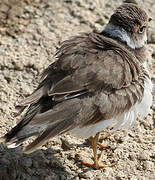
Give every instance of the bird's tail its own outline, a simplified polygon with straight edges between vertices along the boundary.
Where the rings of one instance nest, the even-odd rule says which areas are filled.
[[[42,111],[44,112],[40,113],[43,108],[44,104],[46,105],[47,101],[39,102],[30,106],[25,116],[22,121],[21,121],[8,133],[4,136],[5,137],[0,138],[0,141],[4,143],[10,148],[16,147],[28,138],[32,136],[37,136],[37,137],[34,141],[24,148],[24,152],[28,153],[33,151],[44,143],[50,138],[63,133],[70,130],[75,127],[75,119],[80,109],[80,104],[77,99],[71,99],[73,100],[63,102],[54,106],[53,108],[47,111]]]

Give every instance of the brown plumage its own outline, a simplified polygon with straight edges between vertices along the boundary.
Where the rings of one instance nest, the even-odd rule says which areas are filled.
[[[112,38],[105,34],[101,33],[84,33],[63,42],[56,53],[56,61],[42,72],[38,88],[19,105],[23,107],[29,106],[23,119],[9,132],[3,137],[6,143],[14,143],[17,145],[33,135],[39,136],[32,143],[25,148],[25,151],[30,152],[39,147],[50,138],[71,130],[74,131],[74,128],[82,128],[91,126],[103,121],[120,116],[131,109],[135,104],[139,104],[142,100],[144,93],[145,80],[150,77],[142,65],[145,59],[144,55],[145,48],[133,49],[123,42],[116,38]],[[109,22],[117,22],[117,19],[124,22],[121,12],[125,13],[126,9],[130,9],[138,11],[133,14],[130,19],[133,22],[129,25],[134,26],[137,22],[132,20],[139,19],[139,21],[148,20],[147,14],[136,7],[135,5],[126,4],[117,9],[117,10],[111,18]],[[134,27],[127,26],[128,32]],[[139,18],[140,13],[143,16]]]
[[[125,3],[124,5],[123,5],[118,8],[117,9],[113,15],[112,15],[110,19],[110,23],[112,22],[113,24],[118,25],[121,27],[122,27],[126,30],[132,33],[134,33],[135,25],[135,24],[139,24],[141,26],[143,22],[145,22],[146,21],[148,17],[145,11],[141,10],[138,6],[133,6],[132,2],[130,5],[129,3],[127,8]],[[141,15],[139,12],[140,10],[142,13]]]

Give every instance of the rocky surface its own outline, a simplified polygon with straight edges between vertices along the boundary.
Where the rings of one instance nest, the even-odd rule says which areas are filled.
[[[67,39],[67,37],[83,32],[91,31],[95,30],[99,31],[103,29],[114,9],[121,4],[120,0],[115,1],[111,0],[44,0],[0,0],[0,136],[7,132],[21,117],[14,118],[15,111],[14,106],[21,100],[32,92],[37,85],[39,73],[54,60],[53,56],[61,41]],[[86,179],[95,180],[151,180],[155,179],[155,112],[155,101],[149,116],[144,120],[139,117],[133,129],[129,130],[128,132],[118,131],[106,139],[103,143],[111,148],[104,150],[103,163],[108,164],[115,162],[117,163],[115,167],[96,170],[81,166],[80,160],[92,161],[92,151],[89,146],[89,141],[78,139],[67,134],[55,138],[50,140],[39,150],[31,154],[22,154],[21,147],[14,149],[8,149],[1,144],[0,147],[0,180],[67,180],[82,180]],[[150,24],[148,35],[148,62],[152,77],[153,82],[155,82],[155,36],[154,32],[155,22],[155,4],[154,0],[146,0],[144,1],[138,1],[145,9],[154,20]]]

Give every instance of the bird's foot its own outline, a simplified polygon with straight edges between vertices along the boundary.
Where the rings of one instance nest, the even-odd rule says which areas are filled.
[[[103,165],[101,162],[103,157],[103,150],[100,155],[99,154],[98,158],[95,159],[94,163],[90,163],[82,161],[82,164],[88,167],[90,167],[94,169],[99,169],[108,167],[112,167],[116,165],[116,163],[115,162],[110,164]]]
[[[104,145],[100,143],[97,143],[97,144],[100,148],[105,150],[109,149],[109,146]]]
[[[100,143],[98,143],[99,135],[99,134],[98,132],[95,136],[91,136],[90,138],[91,144],[93,150],[94,158],[94,162],[93,164],[86,162],[82,161],[82,164],[88,167],[90,167],[94,169],[98,169],[108,167],[112,167],[116,165],[116,163],[106,164],[108,165],[103,165],[101,162],[103,158],[103,150],[100,155],[97,155],[97,145],[101,147],[103,149],[107,149],[110,147],[105,146]],[[108,137],[109,135],[110,137],[110,133],[108,133],[108,135],[107,133],[105,137],[104,135],[104,139]]]

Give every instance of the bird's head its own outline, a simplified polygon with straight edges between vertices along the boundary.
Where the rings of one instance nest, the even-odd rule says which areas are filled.
[[[127,45],[134,49],[143,47],[147,40],[147,36],[146,32],[147,30],[148,22],[151,21],[151,18],[149,18],[145,11],[140,8],[135,4],[129,3],[124,3],[124,4],[117,8],[110,18],[109,22],[106,27],[104,31],[106,31],[111,37],[120,39],[121,41],[126,42]]]

